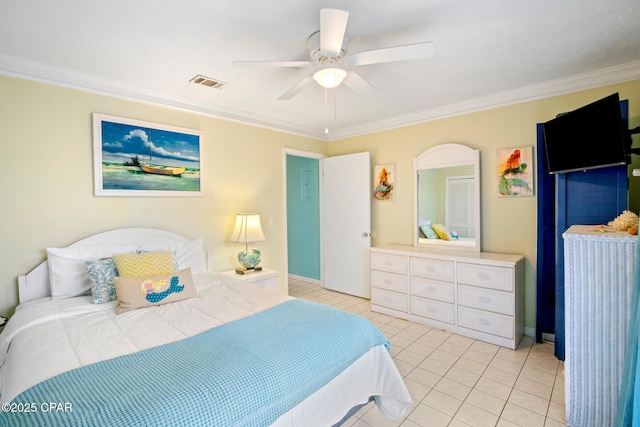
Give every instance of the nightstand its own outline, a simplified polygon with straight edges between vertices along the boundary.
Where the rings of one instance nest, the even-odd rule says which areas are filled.
[[[254,271],[241,275],[236,273],[235,270],[226,271],[221,274],[223,274],[234,277],[240,280],[245,281],[259,287],[275,292],[279,292],[279,275],[278,271],[264,268],[260,271]]]

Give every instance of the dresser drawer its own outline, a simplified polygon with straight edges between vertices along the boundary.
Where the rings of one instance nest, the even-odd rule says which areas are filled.
[[[458,283],[460,283],[511,292],[513,291],[513,272],[512,268],[489,266],[460,262],[457,269],[458,279]]]
[[[450,261],[438,260],[426,258],[418,258],[410,257],[410,275],[444,281],[448,282],[452,282],[454,278],[454,262]]]
[[[394,255],[378,253],[371,253],[370,259],[371,261],[371,269],[407,275],[407,257],[398,255]]]
[[[407,288],[408,277],[404,275],[397,274],[380,271],[372,270],[370,280],[371,278],[371,286],[374,287],[406,293],[408,286]]]
[[[371,304],[385,307],[396,310],[401,311],[405,313],[408,311],[408,295],[397,292],[376,288],[371,288]]]
[[[410,288],[411,294],[442,301],[450,303],[454,303],[454,286],[452,283],[442,282],[416,277],[410,277]]]
[[[437,301],[417,296],[411,296],[411,314],[435,320],[446,323],[453,324],[455,316],[454,310],[454,306],[445,302]]]
[[[513,317],[504,315],[466,307],[458,306],[458,325],[462,327],[503,337],[509,339],[513,339],[514,333],[514,322]]]
[[[464,285],[458,285],[458,304],[469,307],[481,309],[508,315],[513,315],[515,306],[514,293],[499,291]]]

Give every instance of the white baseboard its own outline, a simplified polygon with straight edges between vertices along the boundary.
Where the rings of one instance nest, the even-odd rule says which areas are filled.
[[[543,341],[545,341],[555,343],[555,334],[547,333],[543,333],[542,336]]]
[[[316,285],[320,285],[321,284],[320,280],[306,277],[293,274],[288,274],[289,279],[291,279],[308,283]]]
[[[542,336],[543,341],[553,343],[555,342],[555,334],[547,333],[543,333]],[[523,331],[525,335],[535,337],[536,335],[536,329],[534,328],[529,327],[525,327]]]

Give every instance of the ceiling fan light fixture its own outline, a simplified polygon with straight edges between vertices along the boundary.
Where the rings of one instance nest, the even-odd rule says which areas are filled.
[[[339,68],[326,68],[318,71],[313,74],[314,79],[321,87],[329,89],[334,88],[341,84],[347,74],[346,70]]]

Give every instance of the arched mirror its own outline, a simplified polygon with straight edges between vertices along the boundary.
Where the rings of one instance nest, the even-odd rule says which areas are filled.
[[[480,215],[480,190],[479,151],[460,144],[441,144],[425,151],[414,160],[414,188],[416,189],[414,214],[415,234],[414,245],[419,246],[437,245],[441,247],[480,251],[481,242]]]

